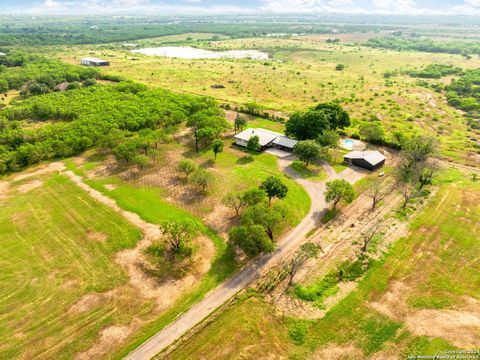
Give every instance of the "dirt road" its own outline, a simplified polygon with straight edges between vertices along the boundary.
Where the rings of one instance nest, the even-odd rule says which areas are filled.
[[[271,266],[284,256],[299,247],[304,240],[307,233],[315,227],[316,223],[327,209],[324,197],[325,184],[321,182],[312,182],[299,177],[289,166],[293,158],[280,158],[279,165],[283,171],[303,186],[310,196],[312,205],[308,214],[299,224],[280,240],[277,248],[274,253],[262,256],[228,280],[207,294],[205,298],[177,319],[129,354],[125,359],[130,360],[145,360],[150,359],[181,337],[185,333],[203,320],[216,309],[242,290],[249,286],[263,271]],[[353,182],[364,175],[348,168],[345,173],[345,180]],[[343,178],[344,174],[335,174],[335,178]]]

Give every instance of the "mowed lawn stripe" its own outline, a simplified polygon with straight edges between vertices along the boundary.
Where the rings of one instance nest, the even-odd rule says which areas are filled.
[[[105,291],[117,287],[126,288],[127,276],[123,269],[114,262],[113,253],[117,250],[134,246],[141,236],[140,231],[108,208],[95,201],[64,176],[60,175],[41,176],[44,185],[24,193],[16,191],[16,184],[12,184],[8,199],[0,199],[0,264],[4,270],[0,276],[0,336],[3,340],[0,346],[0,358],[9,358],[21,356],[29,358],[71,358],[74,353],[87,348],[95,339],[99,330],[121,317],[128,319],[132,312],[140,311],[133,292],[126,290],[125,294],[131,296],[132,306],[128,309],[127,300],[108,301],[100,307],[93,306],[78,314],[69,312],[70,307],[86,293]],[[96,234],[100,239],[93,239],[92,234]]]

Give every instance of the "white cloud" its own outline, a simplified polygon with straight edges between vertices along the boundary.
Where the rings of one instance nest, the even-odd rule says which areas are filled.
[[[184,0],[182,4],[168,4],[169,0],[158,3],[159,0],[39,0],[33,6],[28,9],[17,7],[11,3],[9,10],[5,7],[0,8],[0,13],[9,13],[13,12],[35,14],[117,14],[122,15],[143,14],[166,15],[188,14],[195,15],[248,13],[300,13],[319,14],[334,13],[357,14],[402,15],[442,15],[451,14],[480,15],[480,0],[456,0],[461,2],[446,9],[429,9],[420,7],[415,0],[370,0],[361,2],[356,0],[259,0],[259,6],[247,8],[241,6],[225,5],[208,6],[201,0]]]
[[[64,8],[64,4],[58,1],[54,0],[45,0],[42,5],[47,9],[60,9]]]

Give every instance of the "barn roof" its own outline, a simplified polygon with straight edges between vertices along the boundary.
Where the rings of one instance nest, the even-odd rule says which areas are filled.
[[[352,151],[344,156],[344,158],[349,159],[363,159],[372,165],[376,165],[385,160],[385,156],[378,151]]]

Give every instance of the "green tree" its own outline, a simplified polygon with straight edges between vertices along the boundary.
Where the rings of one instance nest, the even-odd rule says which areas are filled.
[[[196,223],[189,219],[182,219],[180,220],[171,220],[165,221],[161,223],[160,228],[163,234],[166,238],[170,245],[172,249],[175,253],[184,252],[183,250],[190,248],[190,242],[194,236],[198,233],[199,228]]]
[[[344,70],[345,66],[344,64],[337,64],[335,68],[336,71],[340,71]]]
[[[122,143],[118,145],[114,148],[112,152],[115,157],[118,161],[123,161],[127,163],[131,162],[138,153],[137,145],[136,143],[132,141],[127,141],[129,142]]]
[[[145,155],[141,154],[137,154],[133,159],[134,164],[137,165],[139,170],[142,171],[144,167],[148,164],[149,160],[149,158]]]
[[[187,159],[183,159],[178,162],[177,167],[177,171],[185,175],[185,179],[187,179],[191,173],[194,173],[197,169],[197,165],[194,161]]]
[[[342,200],[348,203],[352,202],[355,196],[355,193],[352,185],[343,179],[336,179],[326,183],[326,187],[325,196],[326,201],[333,204],[333,209],[336,209],[337,204]]]
[[[191,128],[194,133],[195,143],[195,147],[197,154],[199,151],[199,141],[204,139],[204,142],[208,142],[208,140],[212,140],[215,138],[219,137],[222,132],[229,128],[228,123],[224,117],[220,116],[218,108],[213,109],[209,108],[197,112],[190,117],[187,122],[187,126]]]
[[[197,168],[197,170],[192,174],[191,181],[196,185],[200,187],[203,192],[205,192],[207,188],[213,184],[214,178],[213,174],[209,172],[202,168]]]
[[[245,207],[247,204],[243,194],[239,192],[229,192],[223,197],[222,201],[224,205],[231,208],[235,211],[237,217],[239,214],[241,209]]]
[[[288,187],[283,183],[281,179],[275,176],[270,176],[261,184],[260,189],[265,191],[269,200],[269,207],[273,198],[281,199],[285,198],[288,192]]]
[[[364,122],[360,125],[359,130],[359,132],[363,139],[369,142],[379,144],[383,143],[384,139],[384,131],[382,126],[380,122]]]
[[[285,222],[287,215],[287,211],[283,206],[277,205],[270,207],[264,204],[259,204],[257,205],[251,206],[246,209],[242,216],[242,225],[260,225],[264,228],[266,233],[270,240],[274,240],[275,232],[276,234]]]
[[[322,146],[326,147],[333,148],[337,147],[340,137],[336,130],[325,130],[320,134],[319,134],[317,138],[317,142]]]
[[[207,126],[208,127],[201,128],[197,131],[197,135],[199,140],[203,142],[203,146],[205,147],[212,141],[217,137],[217,132],[214,128]]]
[[[3,93],[7,92],[9,89],[8,81],[4,79],[0,79],[0,92]]]
[[[305,141],[300,141],[295,145],[294,149],[294,153],[298,156],[300,160],[304,161],[307,167],[311,161],[320,160],[322,153],[322,147],[318,143],[313,140],[303,140]]]
[[[247,143],[247,147],[248,151],[252,152],[256,152],[260,150],[261,148],[259,141],[260,140],[258,136],[256,135],[250,137]]]
[[[233,227],[229,232],[229,239],[230,243],[239,247],[244,251],[246,255],[250,257],[255,256],[261,253],[266,253],[274,251],[274,246],[273,242],[269,239],[264,230],[262,226],[258,225],[251,225],[249,226],[245,226]]]
[[[338,128],[343,128],[350,125],[350,121],[348,113],[339,105],[335,103],[322,103],[304,112],[296,112],[292,114],[286,124],[285,131],[286,134],[299,140],[315,139],[326,130],[334,130]]]
[[[111,151],[117,146],[118,146],[125,137],[125,132],[116,128],[114,128],[109,131],[109,132],[99,139],[98,144],[101,148],[108,149]]]
[[[267,195],[265,191],[261,189],[257,188],[254,188],[247,190],[243,193],[242,197],[246,204],[246,205],[251,206],[262,203],[265,203],[267,199]]]
[[[217,159],[217,157],[218,153],[222,152],[224,147],[224,143],[222,140],[218,139],[217,139],[212,142],[212,150],[214,154],[215,159]]]
[[[235,119],[234,124],[234,130],[235,134],[238,132],[243,130],[247,123],[247,119],[245,117],[241,116],[238,115]]]

